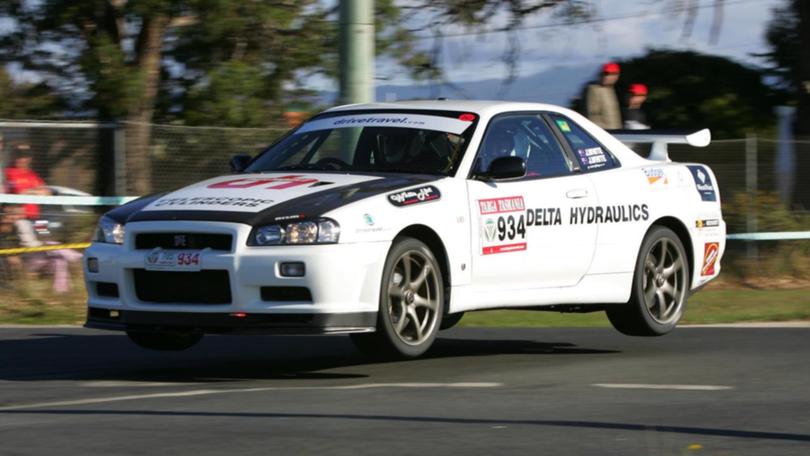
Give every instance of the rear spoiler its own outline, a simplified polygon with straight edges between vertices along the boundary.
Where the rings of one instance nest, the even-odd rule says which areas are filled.
[[[686,130],[656,130],[652,129],[642,130],[608,130],[608,132],[625,144],[646,143],[652,143],[652,149],[648,159],[659,161],[670,161],[667,148],[667,144],[686,144],[696,147],[705,147],[709,145],[711,141],[711,134],[709,129],[704,129],[696,131]]]

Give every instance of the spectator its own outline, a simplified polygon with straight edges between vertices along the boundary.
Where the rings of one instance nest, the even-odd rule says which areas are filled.
[[[41,179],[37,173],[31,169],[32,155],[29,144],[17,144],[14,149],[12,166],[5,169],[5,181],[8,192],[14,194],[43,195],[50,195],[51,193],[45,186],[45,182]],[[39,205],[33,204],[25,204],[23,207],[25,218],[30,221],[34,221],[38,219],[40,214]]]
[[[53,276],[53,290],[57,293],[63,293],[71,290],[71,281],[69,264],[80,260],[82,256],[79,252],[69,249],[59,249],[50,251],[26,253],[20,256],[3,256],[2,268],[7,268],[9,277],[14,277],[14,272],[24,269],[34,273],[45,273]],[[5,204],[0,217],[0,245],[4,248],[15,248],[19,247],[32,248],[43,246],[43,242],[38,239],[30,220],[26,219],[24,213],[24,208],[18,205]]]
[[[595,83],[588,85],[586,95],[586,117],[604,129],[618,129],[622,128],[621,114],[619,105],[615,90],[615,85],[619,78],[620,70],[620,66],[612,61],[603,65],[599,83]]]
[[[646,100],[648,93],[648,89],[644,84],[634,83],[629,86],[627,104],[624,114],[624,127],[627,129],[649,129],[650,127],[647,123],[646,115],[642,109],[642,105]]]
[[[0,249],[7,249],[19,247],[19,242],[16,233],[15,220],[19,218],[16,214],[18,206],[6,205],[0,205]],[[22,268],[21,260],[19,256],[7,255],[0,254],[0,286],[4,287],[10,284],[18,275]]]

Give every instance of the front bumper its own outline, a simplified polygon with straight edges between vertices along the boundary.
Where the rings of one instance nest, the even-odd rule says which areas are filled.
[[[250,247],[245,244],[252,227],[243,224],[217,222],[159,221],[129,223],[123,245],[95,243],[85,251],[84,269],[89,308],[87,326],[99,328],[125,330],[135,327],[146,328],[183,328],[206,332],[343,332],[366,331],[374,328],[378,306],[380,279],[389,244],[384,242],[322,245]],[[136,271],[143,271],[148,251],[135,249],[135,236],[142,233],[178,233],[229,233],[234,240],[230,251],[201,250],[200,257],[203,271],[225,271],[230,296],[227,303],[152,301],[139,299],[136,281]],[[305,277],[282,277],[279,270],[280,262],[303,262],[306,266]],[[310,296],[270,297],[263,289],[307,289]],[[91,257],[98,266],[97,272],[90,272],[88,264]],[[174,289],[167,296],[177,296],[183,292]],[[172,281],[161,281],[161,286],[171,287]]]
[[[99,329],[126,331],[172,331],[233,334],[331,334],[365,332],[372,331],[376,324],[377,312],[368,312],[325,314],[256,313],[252,314],[230,313],[207,313],[113,310],[102,308],[89,307],[85,327]]]

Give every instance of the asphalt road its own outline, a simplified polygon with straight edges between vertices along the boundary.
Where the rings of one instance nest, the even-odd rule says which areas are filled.
[[[80,329],[0,329],[0,454],[86,455],[90,454],[207,455],[244,454],[450,454],[751,455],[810,454],[810,328],[782,329],[687,328],[658,339],[631,339],[608,329],[457,329],[444,332],[428,358],[405,362],[371,363],[354,351],[347,337],[209,337],[188,352],[166,354],[141,351],[120,334]]]

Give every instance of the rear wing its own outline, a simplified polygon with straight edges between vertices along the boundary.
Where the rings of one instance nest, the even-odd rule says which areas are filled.
[[[711,141],[711,134],[709,129],[704,129],[696,131],[686,130],[659,130],[649,129],[647,130],[608,130],[609,133],[625,144],[648,143],[652,143],[652,149],[648,159],[658,161],[670,161],[668,154],[667,144],[686,144],[696,147],[705,147],[709,145]]]

